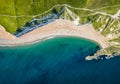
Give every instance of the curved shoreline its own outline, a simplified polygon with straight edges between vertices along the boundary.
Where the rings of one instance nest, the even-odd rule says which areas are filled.
[[[73,36],[83,38],[89,39],[94,41],[101,45],[102,48],[105,48],[109,46],[109,43],[106,38],[96,31],[91,24],[87,24],[80,26],[76,26],[73,22],[65,20],[60,20],[62,19],[58,20],[57,20],[42,27],[36,29],[28,33],[27,33],[19,38],[9,39],[0,39],[0,46],[14,46],[25,45],[34,43],[39,42],[44,39],[47,38],[51,37],[50,38],[57,36]],[[4,38],[4,35],[3,36]]]
[[[40,42],[46,40],[50,38],[53,38],[57,36],[48,36],[50,37],[46,37],[42,39],[38,39],[30,42],[25,41],[27,42],[22,42],[18,41],[21,43],[15,43],[17,44],[13,43],[1,44],[0,43],[0,47],[8,47],[17,46],[21,46],[28,45]],[[9,42],[15,41],[13,40],[6,40]]]
[[[33,44],[38,43],[44,41],[48,39],[60,37],[69,37],[82,38],[93,42],[96,43],[101,47],[101,45],[97,42],[93,40],[90,39],[77,36],[69,35],[53,35],[55,36],[50,36],[40,39],[39,39],[29,42],[30,41],[26,42],[15,43],[17,44],[13,43],[9,44],[10,43],[4,44],[0,44],[0,47],[8,47],[21,46]]]

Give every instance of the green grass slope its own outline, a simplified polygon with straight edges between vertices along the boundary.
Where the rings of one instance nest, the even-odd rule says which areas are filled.
[[[20,28],[25,25],[26,22],[31,20],[34,17],[29,17],[27,16],[31,16],[43,13],[44,12],[49,9],[55,5],[60,4],[68,4],[75,7],[79,8],[83,7],[85,8],[94,9],[103,7],[108,6],[118,5],[120,4],[120,0],[108,0],[110,1],[106,0],[0,0],[0,24],[5,27],[5,29],[11,33],[13,33],[18,29],[16,28]],[[115,9],[108,7],[110,8],[105,9],[101,9],[97,11],[102,11],[112,14],[116,13],[117,10],[118,12],[119,7],[113,8]],[[80,11],[79,14],[80,15],[87,13],[85,12],[81,13]],[[18,16],[19,17],[14,17],[14,16]]]
[[[45,11],[49,9],[53,6],[59,4],[68,4],[72,5],[76,7],[83,7],[86,3],[87,0],[0,0],[0,24],[4,26],[6,30],[10,32],[10,33],[14,33],[17,29],[17,28],[21,28],[24,24],[25,26],[25,23],[31,19],[33,17],[26,17],[26,16],[39,14],[44,12]],[[11,17],[13,16],[22,16],[20,17]]]
[[[1,0],[0,3],[1,4],[0,7],[0,24],[4,26],[5,27],[7,31],[12,32],[14,32],[16,27],[17,27],[17,22],[16,18],[13,18],[8,16],[4,16],[4,14],[14,16],[16,15],[15,9],[13,8],[15,8],[14,5],[14,1],[12,0],[7,1],[9,0]]]

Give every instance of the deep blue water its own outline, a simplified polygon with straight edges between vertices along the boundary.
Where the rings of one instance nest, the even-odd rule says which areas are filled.
[[[0,47],[0,84],[120,84],[120,67],[119,69],[120,62],[120,58],[119,56],[108,60],[98,60],[86,61],[85,58],[87,55],[91,55],[101,48],[99,46],[97,43],[86,39],[74,37],[55,37],[57,38],[48,39],[41,42],[29,45],[24,46],[10,47]]]

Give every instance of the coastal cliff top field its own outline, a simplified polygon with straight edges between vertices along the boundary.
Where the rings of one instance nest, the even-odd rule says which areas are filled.
[[[0,23],[6,30],[7,31],[13,34],[17,29],[22,27],[24,26],[26,22],[30,21],[33,17],[34,16],[42,13],[48,10],[54,6],[58,4],[67,4],[77,8],[84,8],[91,9],[95,10],[93,9],[99,9],[95,11],[100,11],[109,13],[110,14],[114,14],[119,10],[120,6],[118,6],[120,3],[120,1],[118,0],[108,0],[110,1],[106,0],[0,0]],[[79,13],[79,16],[84,15],[86,15],[83,11]],[[116,7],[111,7],[109,6],[113,6],[116,5]],[[103,7],[109,7],[107,8],[103,9],[105,8]]]

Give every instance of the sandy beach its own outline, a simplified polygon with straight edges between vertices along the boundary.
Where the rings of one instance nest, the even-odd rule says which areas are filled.
[[[30,44],[36,42],[37,42],[46,38],[49,38],[57,36],[74,36],[86,38],[94,41],[100,44],[102,48],[105,48],[109,46],[109,43],[106,38],[96,31],[95,30],[91,24],[87,24],[79,26],[76,26],[73,22],[65,20],[62,20],[60,19],[41,27],[34,30],[18,38],[13,35],[10,34],[3,29],[5,28],[0,27],[0,46],[14,46],[21,45]]]
[[[0,25],[0,40],[9,40],[18,39],[16,37],[8,32]],[[0,43],[1,43],[1,42],[0,41]]]

